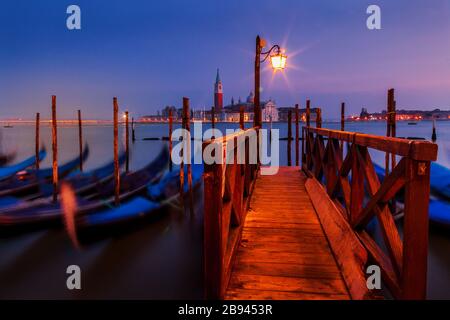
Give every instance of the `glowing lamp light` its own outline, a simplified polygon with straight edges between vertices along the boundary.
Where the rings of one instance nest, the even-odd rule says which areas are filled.
[[[278,54],[275,54],[270,57],[272,66],[273,69],[277,71],[278,70],[284,70],[286,67],[287,56],[281,53],[276,53]]]

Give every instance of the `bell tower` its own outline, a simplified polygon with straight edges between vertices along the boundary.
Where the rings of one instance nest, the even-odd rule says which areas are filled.
[[[223,107],[223,93],[222,84],[219,73],[219,69],[217,69],[216,82],[215,81],[214,92],[214,107],[216,112],[218,112],[222,111]]]

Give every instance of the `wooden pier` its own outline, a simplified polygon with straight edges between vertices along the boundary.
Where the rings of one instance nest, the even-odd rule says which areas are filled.
[[[255,127],[235,134],[203,142],[204,152],[213,149],[215,154],[222,156],[222,163],[205,164],[204,185],[204,250],[205,298],[212,299],[377,299],[387,295],[396,299],[426,299],[428,239],[428,206],[430,186],[430,162],[437,159],[437,145],[428,142],[384,137],[305,126],[302,130],[302,167],[281,167],[276,175],[261,175],[263,168],[251,161],[250,143],[259,130]],[[395,156],[400,159],[385,178],[379,179],[370,156],[369,149]],[[380,268],[383,291],[367,288],[367,268],[374,265]],[[391,203],[397,196],[403,203],[402,233],[394,218]],[[374,237],[367,229],[368,222],[376,220],[380,230],[381,240]],[[245,149],[245,158],[241,153]]]

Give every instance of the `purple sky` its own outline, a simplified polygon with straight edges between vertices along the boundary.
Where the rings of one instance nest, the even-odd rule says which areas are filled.
[[[389,87],[396,88],[397,108],[450,109],[450,0],[399,0],[393,1],[335,0],[203,1],[197,0],[135,1],[115,0],[36,1],[4,0],[0,12],[0,118],[33,118],[36,111],[49,117],[50,95],[58,95],[58,117],[74,119],[76,110],[81,107],[85,118],[111,118],[112,96],[118,96],[121,109],[127,108],[136,116],[154,113],[166,105],[180,106],[183,96],[190,97],[193,108],[210,107],[213,103],[213,86],[216,68],[220,68],[226,103],[230,103],[231,97],[245,99],[253,85],[253,53],[255,36],[259,34],[273,44],[278,43],[286,48],[289,68],[283,74],[264,71],[262,79],[262,99],[274,98],[279,106],[304,105],[305,98],[311,98],[314,106],[322,106],[325,118],[337,118],[340,101],[347,102],[348,113],[360,112],[361,106],[377,112],[385,107],[386,92]],[[66,7],[77,3],[82,9],[82,31],[69,31],[66,27]],[[378,4],[382,11],[382,30],[372,32],[366,28],[366,8],[371,4]]]

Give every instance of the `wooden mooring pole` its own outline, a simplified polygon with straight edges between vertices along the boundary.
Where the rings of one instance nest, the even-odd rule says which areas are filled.
[[[114,128],[113,132],[114,138],[114,186],[115,204],[117,207],[120,203],[120,170],[118,153],[119,151],[118,122],[118,117],[119,109],[118,104],[117,97],[113,97],[113,116]]]
[[[239,121],[240,127],[241,130],[245,130],[244,119],[244,108],[242,105],[240,108],[240,117]]]
[[[127,111],[125,111],[125,138],[126,156],[126,172],[129,172],[129,112]]]
[[[79,155],[80,159],[79,164],[79,168],[82,173],[83,170],[83,156],[82,158],[83,150],[83,142],[82,129],[82,125],[81,110],[78,110],[78,125],[79,133]]]
[[[436,125],[436,121],[437,120],[433,119],[432,126],[432,142],[435,143],[437,139]]]
[[[341,125],[340,129],[341,131],[345,131],[345,104],[343,101],[341,104]],[[342,140],[340,143],[340,146],[341,156],[343,156],[344,144]]]
[[[394,99],[392,106],[392,124],[391,133],[391,137],[396,137],[396,102]],[[391,166],[392,170],[395,168],[396,164],[396,156],[393,152],[391,155]]]
[[[295,157],[295,166],[299,167],[299,106],[297,103],[295,106]]]
[[[169,166],[169,170],[172,171],[173,164],[172,161],[172,144],[173,144],[172,140],[173,122],[173,113],[171,109],[169,111],[169,135],[168,139],[169,143],[169,159],[170,157]]]
[[[35,166],[36,170],[39,170],[40,166],[40,155],[39,157],[40,151],[40,113],[36,113],[35,136]]]
[[[56,107],[56,97],[54,94],[52,97],[52,153],[53,159],[52,164],[53,176],[52,174],[53,188],[53,201],[55,202],[57,201],[58,189],[58,155],[57,134],[57,130]]]
[[[309,127],[310,125],[310,112],[311,114],[310,107],[310,100],[307,100],[306,103],[306,126]]]
[[[194,202],[192,186],[192,181],[191,150],[191,143],[190,134],[187,134],[183,142],[187,148],[186,152],[187,160],[187,179],[188,185],[189,203],[189,207],[191,216],[195,215],[194,214]],[[183,117],[184,127],[187,133],[190,133],[190,121],[189,102],[189,98],[183,97]],[[183,188],[183,183],[180,187]]]
[[[134,117],[132,117],[132,126],[131,124],[132,130],[132,142],[134,143],[136,139],[135,136],[135,124]]]
[[[291,154],[291,150],[292,132],[292,111],[293,110],[289,109],[288,114],[288,138],[287,153],[288,159],[287,157],[288,165],[288,166],[292,166]]]
[[[322,115],[321,108],[316,108],[316,127],[318,128],[322,128]]]
[[[215,136],[214,134],[215,132],[215,109],[216,108],[212,107],[211,112],[211,125],[213,130],[212,133],[213,133],[212,137],[214,140]]]
[[[387,130],[386,135],[387,137],[391,137],[393,133],[394,127],[395,118],[394,101],[395,100],[394,93],[394,89],[389,89],[388,91],[386,120],[387,122]],[[385,157],[385,177],[387,177],[390,171],[390,155],[387,151]],[[392,156],[395,157],[395,155]]]

